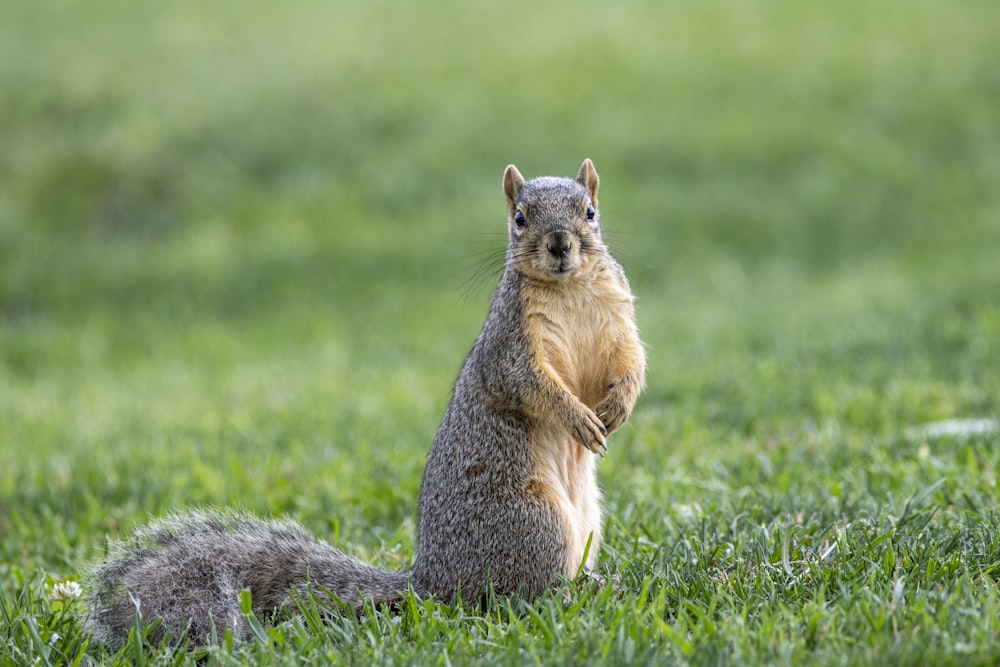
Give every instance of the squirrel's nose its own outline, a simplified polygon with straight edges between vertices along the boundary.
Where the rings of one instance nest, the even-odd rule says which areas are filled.
[[[555,232],[547,239],[546,246],[549,253],[556,258],[565,258],[570,252],[572,248],[572,241],[570,235],[565,232]]]

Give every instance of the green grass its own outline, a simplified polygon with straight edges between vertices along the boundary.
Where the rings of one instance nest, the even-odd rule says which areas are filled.
[[[75,607],[47,599],[53,583],[72,579],[137,523],[177,507],[238,504],[266,515],[288,514],[331,543],[390,568],[412,560],[419,477],[454,377],[483,320],[493,277],[475,278],[504,243],[503,167],[514,161],[526,175],[574,173],[583,157],[593,158],[603,179],[601,219],[639,297],[639,321],[649,352],[649,387],[599,469],[608,520],[600,564],[608,585],[574,581],[534,605],[502,600],[489,611],[410,600],[401,612],[326,619],[318,610],[261,632],[256,644],[211,649],[208,663],[513,664],[992,664],[1000,660],[1000,433],[934,437],[920,427],[945,419],[997,419],[1000,406],[1000,3],[986,1],[709,2],[457,3],[135,3],[6,3],[0,10],[0,584],[0,664],[177,663],[199,658],[133,643],[117,656],[88,642]]]

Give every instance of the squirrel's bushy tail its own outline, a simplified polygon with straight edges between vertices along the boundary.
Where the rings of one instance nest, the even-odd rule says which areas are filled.
[[[185,631],[194,644],[207,642],[213,627],[220,636],[227,627],[246,639],[248,631],[240,607],[241,592],[249,588],[255,612],[268,613],[289,605],[291,591],[311,592],[324,597],[327,590],[349,604],[359,605],[368,598],[377,604],[399,600],[407,587],[408,574],[373,568],[310,536],[297,524],[290,521],[257,518],[244,512],[205,510],[167,516],[138,529],[130,539],[113,545],[108,558],[91,569],[86,578],[88,616],[86,623],[90,634],[111,648],[123,644],[140,614],[146,624],[161,619],[149,638],[158,643],[168,631],[176,637]]]

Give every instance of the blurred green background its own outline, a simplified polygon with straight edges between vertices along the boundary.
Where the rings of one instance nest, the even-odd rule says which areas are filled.
[[[5,3],[0,11],[0,540],[6,586],[38,569],[71,575],[136,521],[176,506],[240,503],[267,514],[290,512],[320,534],[373,548],[388,540],[410,553],[421,470],[453,379],[484,318],[506,232],[500,175],[511,161],[527,175],[574,175],[583,157],[593,158],[602,178],[602,218],[607,237],[631,277],[649,357],[649,388],[600,471],[613,517],[629,502],[654,507],[712,499],[713,484],[773,490],[772,512],[855,483],[878,503],[914,482],[903,474],[876,476],[874,463],[912,456],[907,444],[880,446],[917,424],[947,418],[997,416],[1000,391],[1000,4],[992,0],[807,3],[790,1],[456,2],[130,2]]]

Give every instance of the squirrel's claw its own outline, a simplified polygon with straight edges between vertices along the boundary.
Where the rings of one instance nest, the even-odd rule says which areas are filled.
[[[602,439],[593,443],[589,445],[583,445],[593,453],[599,456],[603,459],[605,455],[608,450],[606,442]]]
[[[588,437],[576,437],[577,440],[590,451],[603,457],[604,454],[607,450],[606,442],[603,436],[598,434],[590,433]]]

